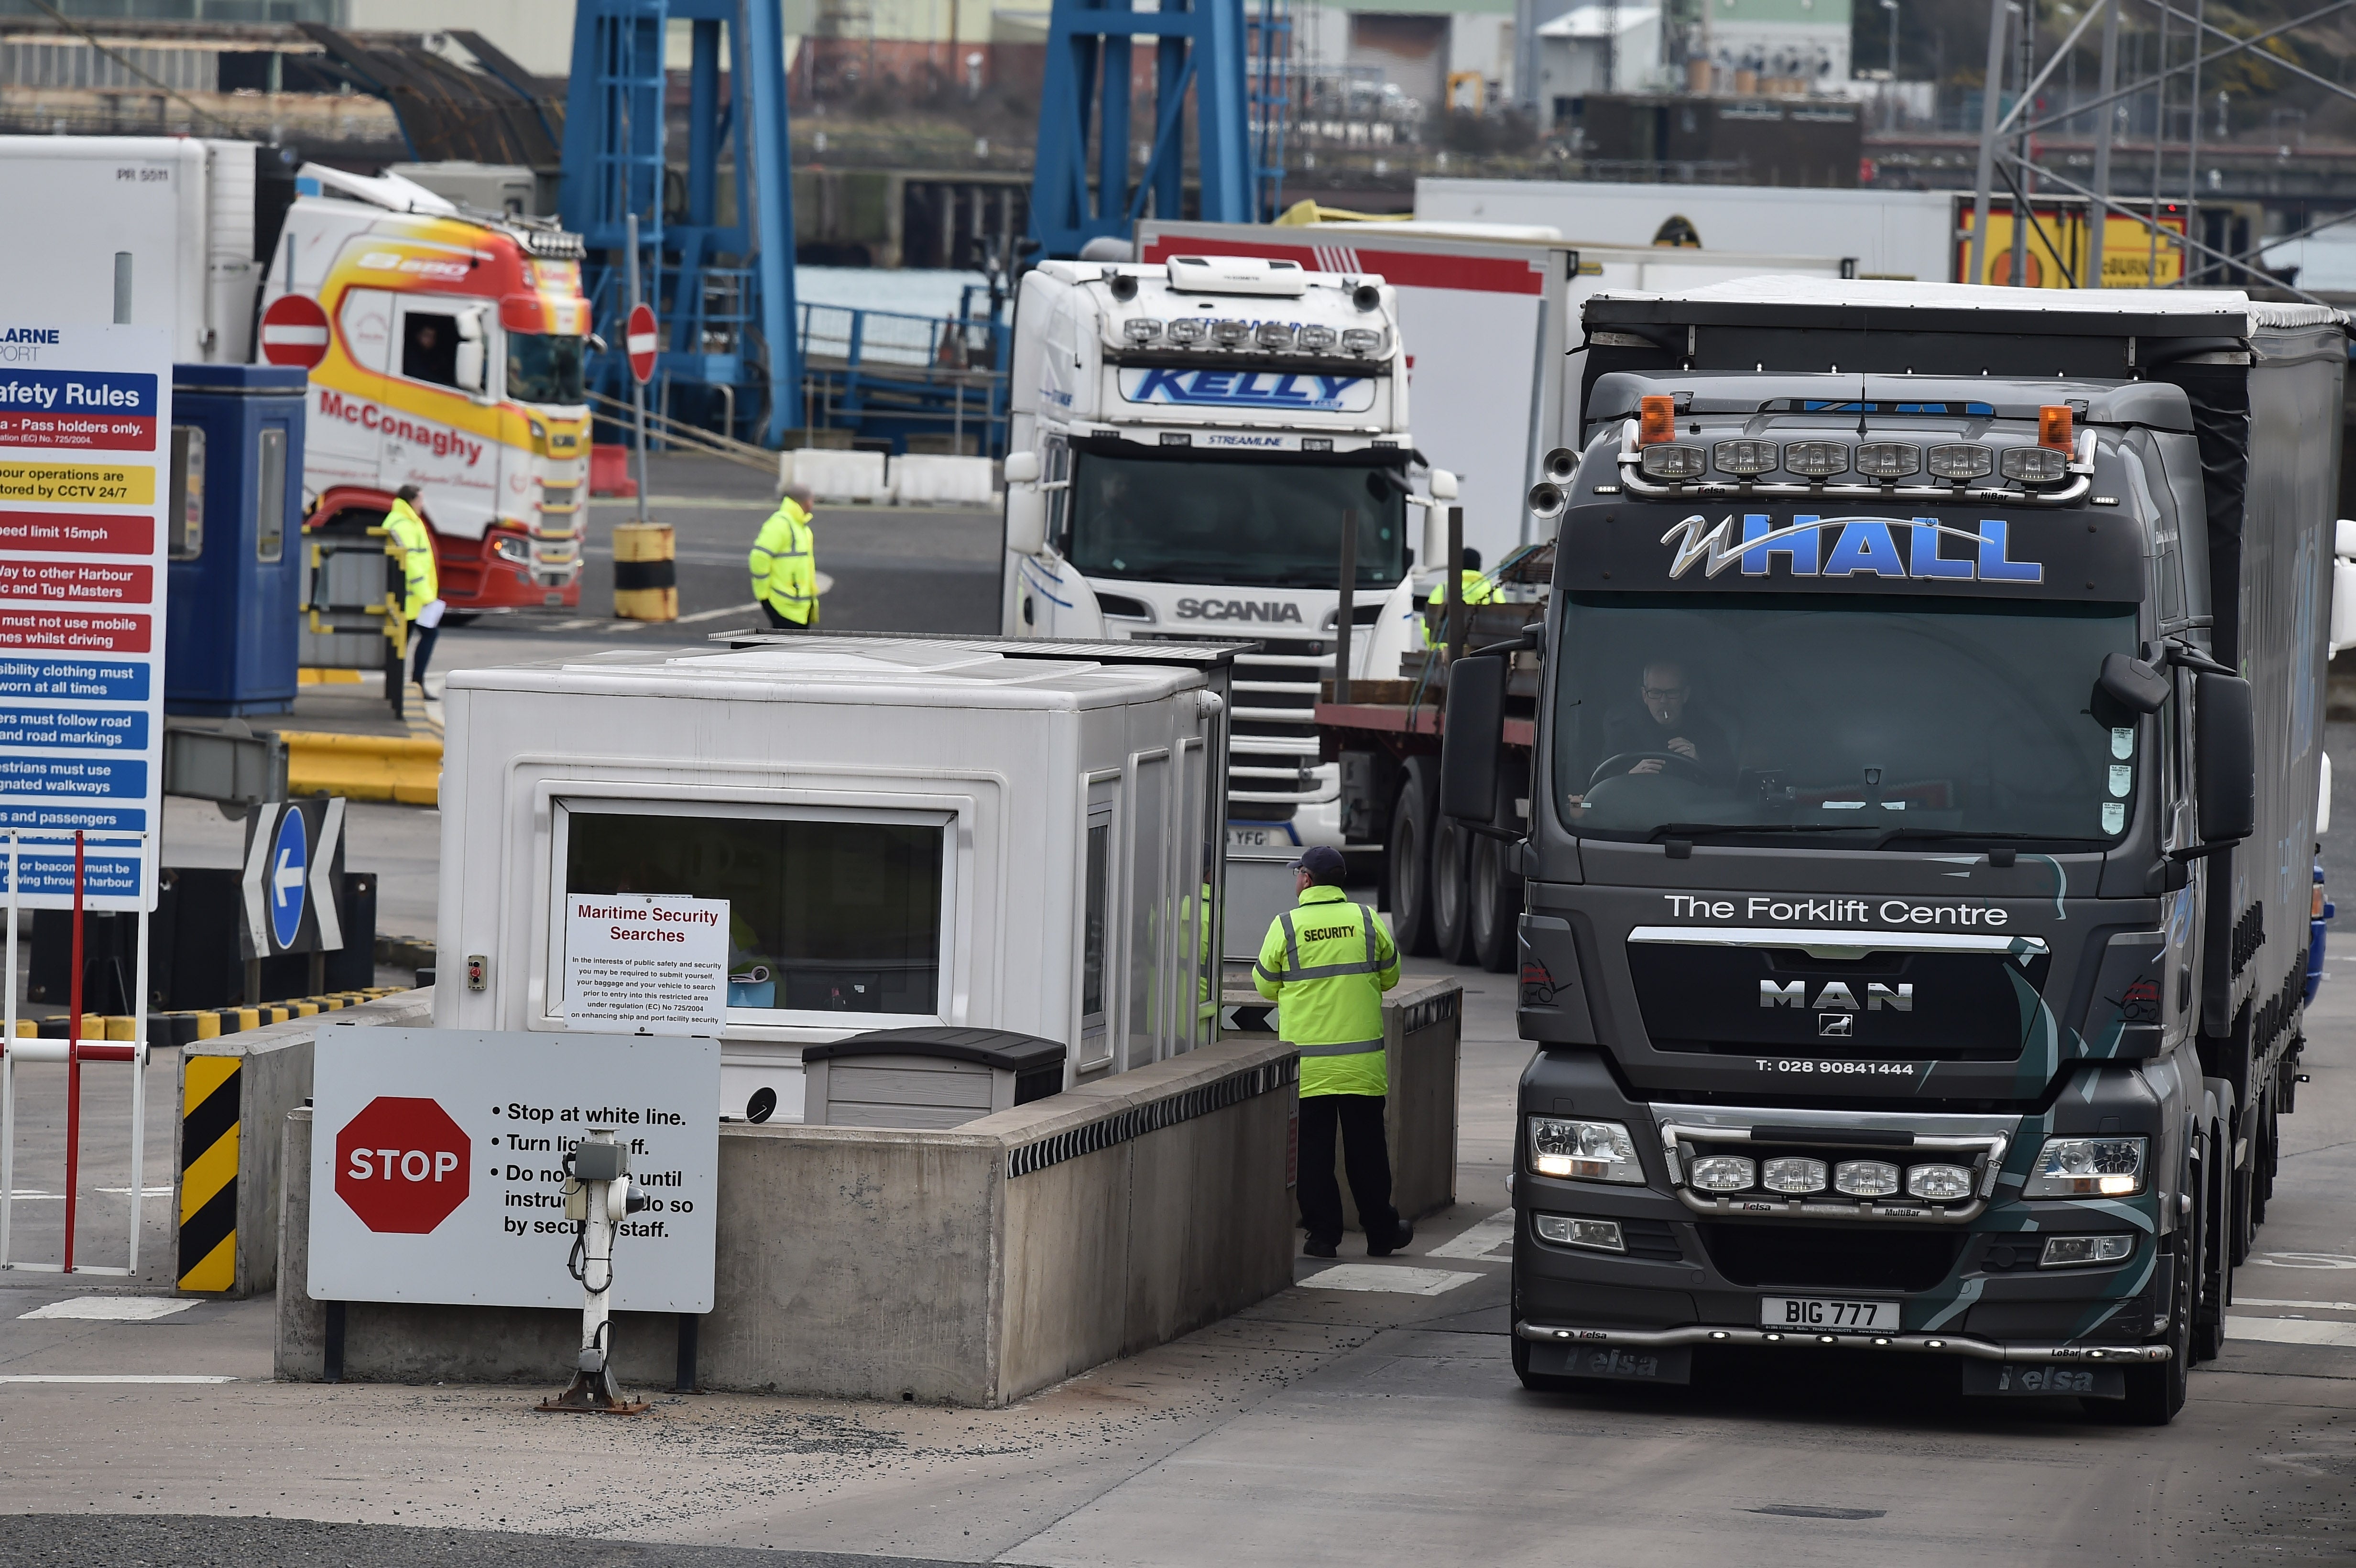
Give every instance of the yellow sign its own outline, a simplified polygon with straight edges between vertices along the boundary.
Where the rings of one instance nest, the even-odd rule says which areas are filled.
[[[2102,277],[2098,285],[2089,275],[2092,228],[2083,208],[2034,207],[2026,239],[2025,285],[2031,287],[2058,288],[2098,286],[2112,288],[2167,287],[2179,283],[2184,275],[2184,219],[2180,211],[2163,210],[2157,220],[2159,230],[2156,245],[2152,229],[2136,218],[2112,213],[2105,216]],[[2014,217],[2008,206],[1991,206],[1980,282],[2003,287],[2012,285]],[[1954,275],[1969,282],[1972,208],[1965,202],[1961,210]]]
[[[152,466],[102,464],[58,464],[0,462],[0,500],[53,503],[149,506],[155,501],[155,470]]]

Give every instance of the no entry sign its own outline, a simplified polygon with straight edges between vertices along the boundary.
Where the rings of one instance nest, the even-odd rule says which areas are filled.
[[[312,1298],[578,1308],[581,1287],[565,1268],[575,1229],[563,1213],[563,1156],[594,1128],[610,1128],[628,1149],[634,1189],[653,1202],[619,1226],[613,1305],[616,1309],[702,1313],[712,1309],[717,1155],[719,1051],[716,1040],[363,1028],[340,1023],[322,1029],[316,1044],[307,1290]]]
[[[659,348],[659,330],[655,315],[650,305],[641,303],[633,307],[626,317],[625,345],[630,371],[636,380],[642,384],[651,381],[654,373]]]
[[[269,305],[260,320],[259,337],[264,359],[271,365],[313,368],[326,357],[329,342],[329,323],[322,307],[308,295],[284,294]]]

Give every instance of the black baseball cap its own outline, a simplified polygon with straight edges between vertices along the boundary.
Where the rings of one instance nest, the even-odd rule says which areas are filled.
[[[1346,875],[1346,863],[1341,851],[1332,847],[1320,845],[1309,848],[1288,869],[1309,871],[1319,882],[1339,884]]]

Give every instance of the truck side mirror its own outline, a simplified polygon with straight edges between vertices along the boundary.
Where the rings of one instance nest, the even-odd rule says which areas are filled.
[[[486,365],[485,346],[479,339],[462,339],[455,348],[455,380],[462,390],[477,393],[484,391]]]
[[[2144,716],[2157,711],[2165,704],[2172,688],[2166,677],[2148,664],[2124,654],[2113,653],[2104,657],[2096,682],[2098,690],[2127,711]]]
[[[1458,476],[1451,471],[1436,468],[1430,471],[1429,481],[1430,496],[1436,501],[1453,501],[1459,498],[1460,487]]]
[[[1440,809],[1445,816],[1472,825],[1491,825],[1497,812],[1497,776],[1510,662],[1505,657],[1490,655],[1460,658],[1450,666],[1440,773]]]
[[[2236,676],[2201,673],[2195,677],[2196,788],[2200,836],[2204,844],[2222,846],[2249,837],[2255,828],[2255,770],[2253,699],[2249,682]]]
[[[1023,484],[1035,484],[1042,475],[1038,453],[1032,451],[1018,451],[1011,453],[1004,458],[1002,467],[1004,482],[1009,485]]]
[[[1047,517],[1047,496],[1036,484],[1009,483],[1006,493],[1006,548],[1010,552],[1025,556],[1036,555],[1044,545]]]

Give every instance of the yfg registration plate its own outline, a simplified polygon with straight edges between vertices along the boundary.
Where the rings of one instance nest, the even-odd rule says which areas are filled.
[[[1241,827],[1230,825],[1226,829],[1226,842],[1229,849],[1276,848],[1290,848],[1292,841],[1281,828],[1261,827]]]
[[[1761,1325],[1763,1328],[1840,1332],[1894,1332],[1900,1327],[1900,1308],[1896,1302],[1815,1298],[1764,1297],[1761,1304]]]

